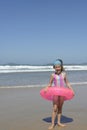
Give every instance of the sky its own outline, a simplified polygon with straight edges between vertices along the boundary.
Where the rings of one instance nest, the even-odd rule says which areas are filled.
[[[0,0],[0,64],[12,63],[23,64],[44,64],[51,63],[57,59],[59,58],[63,60],[64,63],[87,63],[87,0]]]

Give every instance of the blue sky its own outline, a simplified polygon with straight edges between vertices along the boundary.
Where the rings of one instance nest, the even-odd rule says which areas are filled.
[[[63,63],[82,63],[87,62],[87,1],[85,0],[4,0],[0,1],[0,64],[7,63],[31,64],[41,64],[50,63],[54,61],[55,59],[60,58],[65,62]]]

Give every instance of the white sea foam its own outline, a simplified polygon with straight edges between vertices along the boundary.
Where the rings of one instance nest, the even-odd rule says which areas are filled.
[[[51,66],[37,66],[23,65],[16,65],[12,66],[8,65],[0,65],[0,73],[6,73],[19,72],[38,72],[49,71],[53,71],[53,67]],[[64,66],[65,70],[69,71],[72,70],[72,71],[77,70],[87,70],[87,65],[66,65]]]
[[[69,66],[64,66],[65,70],[87,70],[87,65],[69,65],[71,66],[67,65]]]
[[[3,66],[0,66],[0,73],[5,73],[18,72],[34,72],[47,71],[52,71],[52,69],[53,71],[52,66],[32,66],[26,65],[12,66],[7,65]]]
[[[18,86],[0,86],[0,89],[4,89],[5,88],[9,89],[10,88],[14,89],[21,88],[43,88],[48,84],[44,84],[40,85],[41,84],[37,85],[30,85]],[[87,82],[73,82],[71,83],[72,87],[74,84],[75,86],[82,85],[87,85]]]

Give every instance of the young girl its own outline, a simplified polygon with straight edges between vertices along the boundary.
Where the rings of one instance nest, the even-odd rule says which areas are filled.
[[[54,84],[54,86],[61,87],[63,86],[64,87],[66,83],[66,86],[72,90],[74,95],[74,92],[70,84],[67,79],[66,74],[64,71],[63,66],[63,61],[60,59],[58,59],[54,62],[53,67],[55,69],[55,73],[52,73],[51,77],[50,78],[49,84],[48,85],[45,89],[46,92],[48,88],[52,86],[53,82]],[[65,125],[66,124],[62,124],[61,121],[62,109],[64,101],[64,97],[60,96],[54,96],[53,101],[53,107],[52,118],[52,122],[50,127],[48,128],[51,129],[55,126],[55,120],[56,114],[58,116],[58,120],[57,124],[60,126],[64,127]]]

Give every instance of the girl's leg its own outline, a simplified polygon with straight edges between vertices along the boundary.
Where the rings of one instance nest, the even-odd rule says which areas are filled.
[[[52,117],[52,121],[51,126],[47,129],[52,129],[55,125],[55,120],[58,110],[57,108],[58,96],[55,96],[53,102],[53,106]]]
[[[65,125],[66,124],[62,124],[61,121],[62,109],[62,108],[64,101],[64,97],[59,97],[58,102],[58,125],[64,127]]]

